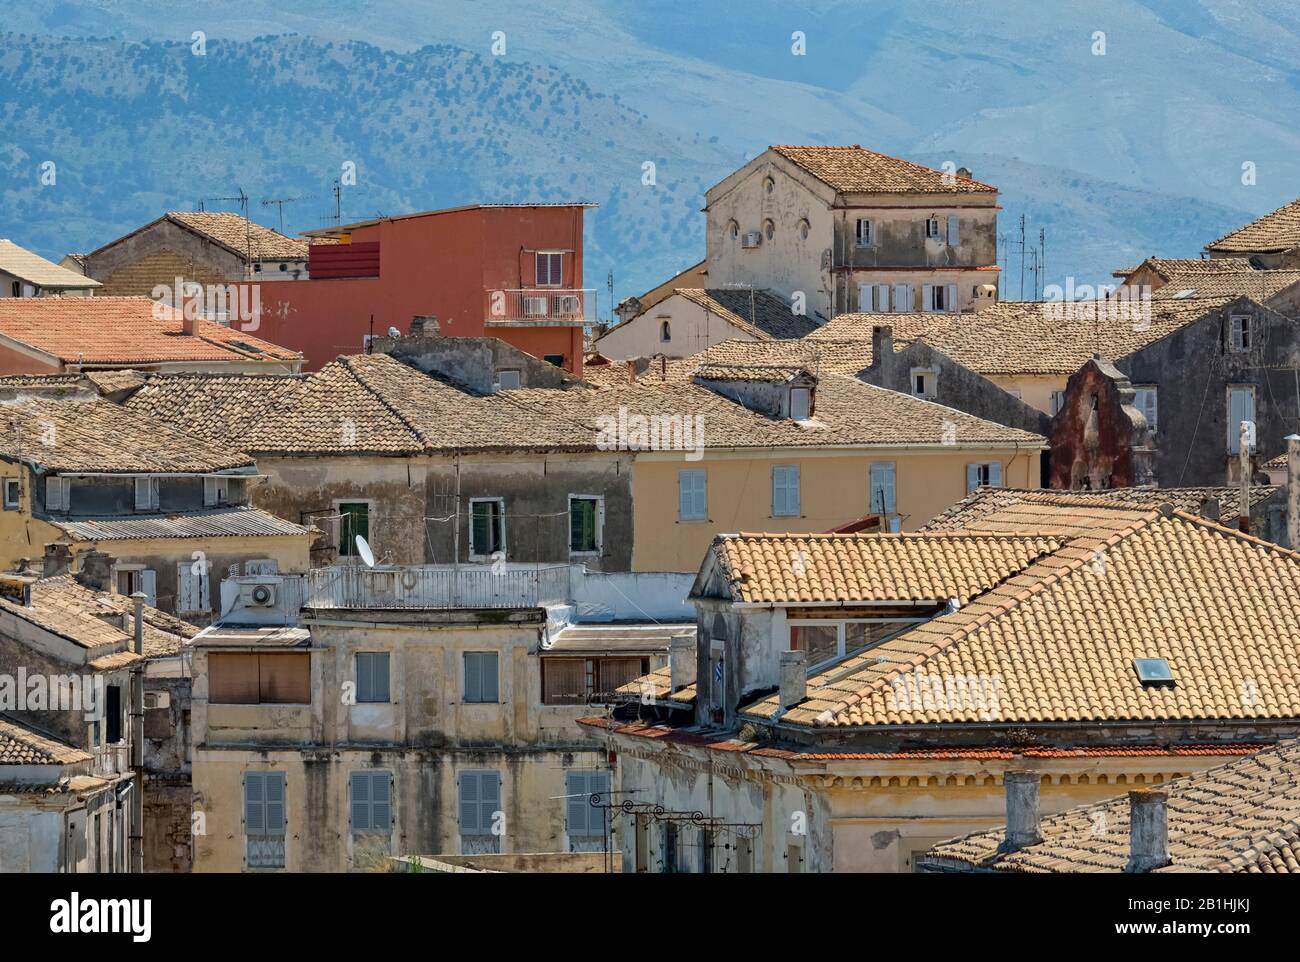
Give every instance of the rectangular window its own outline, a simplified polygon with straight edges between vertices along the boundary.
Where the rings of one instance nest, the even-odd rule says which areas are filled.
[[[1061,390],[1051,391],[1051,396],[1050,405],[1051,409],[1050,413],[1054,416],[1059,413],[1064,405],[1066,392]]]
[[[839,629],[835,623],[821,625],[790,625],[790,650],[807,652],[806,664],[809,669],[839,656]]]
[[[585,703],[588,691],[588,663],[586,659],[578,658],[542,658],[543,703],[547,705],[579,705]]]
[[[956,215],[948,215],[947,220],[947,242],[949,246],[958,246],[960,242],[960,218]]]
[[[874,284],[864,283],[859,285],[859,298],[858,311],[863,312],[888,312],[890,308],[890,286],[886,284]]]
[[[206,561],[181,561],[177,566],[177,596],[176,609],[177,613],[207,613],[211,611],[209,570]]]
[[[870,512],[891,515],[896,513],[895,474],[895,465],[891,462],[871,463],[869,474],[870,484]]]
[[[204,477],[204,502],[205,506],[225,505],[230,503],[230,479],[226,477]]]
[[[939,238],[941,234],[940,222],[937,217],[927,218],[925,225],[925,233],[927,238]]]
[[[789,415],[792,420],[799,421],[808,419],[810,415],[811,397],[811,391],[807,388],[796,387],[790,389],[789,400]]]
[[[670,820],[663,823],[663,844],[662,865],[664,873],[674,873],[678,872],[679,856],[679,838],[678,823]]]
[[[574,554],[599,554],[601,547],[601,530],[603,518],[603,499],[598,497],[580,496],[569,496],[570,552]]]
[[[506,548],[506,539],[504,505],[504,498],[470,498],[470,553],[472,557],[488,558],[497,552],[504,552]]]
[[[336,502],[336,509],[339,516],[339,532],[338,553],[340,557],[358,557],[356,539],[359,535],[368,542],[370,538],[369,518],[370,502]]]
[[[1228,419],[1227,430],[1228,453],[1236,455],[1240,453],[1240,426],[1242,422],[1256,423],[1254,388],[1248,387],[1235,387],[1228,390]],[[1257,445],[1251,443],[1251,454]]]
[[[122,710],[121,687],[117,685],[108,685],[105,690],[105,721],[106,741],[110,744],[115,744],[122,741]]]
[[[493,770],[465,770],[458,773],[458,825],[463,854],[481,854],[499,851],[500,840],[501,786],[500,772]]]
[[[246,861],[249,868],[283,868],[285,864],[286,811],[285,806],[285,774],[281,772],[257,772],[249,771],[244,773],[244,830],[247,845]]]
[[[571,770],[565,773],[565,828],[570,844],[570,851],[603,850],[605,835],[605,809],[591,804],[592,796],[599,796],[599,801],[609,804],[610,774],[605,770]],[[591,841],[599,842],[598,846],[582,843]]]
[[[912,312],[914,308],[913,301],[913,288],[911,284],[907,283],[897,283],[894,285],[893,308],[894,312],[907,313]]]
[[[502,369],[497,372],[497,382],[500,389],[503,390],[520,389],[521,385],[521,372],[516,369]]]
[[[1245,352],[1250,350],[1251,344],[1251,315],[1231,315],[1230,323],[1229,350],[1233,352]]]
[[[390,834],[392,827],[392,808],[391,804],[392,774],[386,770],[362,770],[350,772],[350,805],[351,829],[354,834],[367,833]]]
[[[214,652],[208,656],[208,701],[214,704],[311,704],[310,655],[305,653]]]
[[[494,652],[465,652],[463,656],[464,670],[464,702],[469,703],[497,703],[499,695],[498,686],[498,654]]]
[[[1135,405],[1143,414],[1147,421],[1150,428],[1153,432],[1157,430],[1158,409],[1157,396],[1157,388],[1153,386],[1135,388]]]
[[[114,581],[118,594],[129,596],[137,592],[144,593],[146,605],[156,606],[156,572],[150,569],[145,569],[139,565],[119,565],[114,567]]]
[[[679,520],[686,521],[705,520],[707,516],[707,506],[706,471],[702,469],[685,469],[678,472],[679,501]]]
[[[857,247],[865,248],[873,246],[872,220],[859,217],[856,222],[855,234]]]
[[[772,470],[772,512],[774,517],[797,517],[801,514],[800,495],[800,465],[775,465]]]
[[[355,656],[356,686],[356,702],[361,703],[388,703],[390,699],[389,684],[390,673],[389,652],[357,652]]]
[[[699,854],[699,865],[701,874],[712,874],[714,870],[713,866],[714,842],[712,831],[702,827],[698,830]]]
[[[70,479],[59,476],[55,476],[46,478],[46,500],[45,507],[48,512],[65,512],[69,510],[70,504]]]
[[[558,252],[537,252],[536,257],[536,286],[541,287],[560,287],[563,283],[563,254]]]
[[[140,511],[150,511],[157,510],[159,505],[159,493],[160,479],[152,477],[137,477],[135,481],[135,510]]]
[[[979,487],[1000,487],[1002,483],[1002,466],[1000,462],[992,461],[967,464],[967,495],[971,494]]]
[[[21,494],[20,481],[17,479],[4,479],[3,506],[5,510],[17,510],[20,506],[20,492]]]
[[[593,701],[603,703],[608,702],[613,693],[620,687],[635,681],[642,676],[649,673],[648,658],[634,657],[608,657],[591,660],[589,672],[590,686]]]
[[[926,399],[934,398],[937,394],[937,372],[932,369],[912,369],[911,373],[912,391],[914,397]]]

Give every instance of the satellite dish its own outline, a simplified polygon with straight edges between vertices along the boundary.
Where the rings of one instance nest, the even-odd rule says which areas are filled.
[[[391,326],[388,330],[388,336],[393,338],[397,338],[401,337],[399,329],[395,327]]]
[[[367,567],[374,567],[375,563],[375,558],[373,552],[366,539],[358,534],[355,538],[355,543],[358,554]]]

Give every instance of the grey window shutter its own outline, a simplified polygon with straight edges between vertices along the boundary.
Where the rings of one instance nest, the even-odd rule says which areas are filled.
[[[392,775],[387,771],[376,771],[371,774],[371,829],[387,833],[391,832],[392,822],[391,800],[392,788]]]
[[[588,813],[591,809],[588,796],[589,788],[586,772],[570,771],[566,776],[566,830],[571,836],[586,835],[589,829]]]
[[[957,246],[960,242],[959,219],[958,215],[948,215],[947,222],[948,246]]]
[[[480,682],[482,694],[482,700],[486,702],[499,702],[498,675],[498,655],[494,652],[484,653],[480,656]]]
[[[933,310],[933,289],[932,285],[926,284],[922,287],[923,298],[922,296],[922,312],[929,312]]]
[[[481,834],[486,835],[491,834],[495,813],[501,809],[501,777],[498,771],[486,771],[482,781],[484,785],[483,798],[480,809],[480,824]]]
[[[482,675],[477,653],[467,651],[463,656],[463,662],[465,681],[464,697],[466,702],[477,702],[482,701]]]
[[[266,834],[265,815],[264,774],[257,772],[246,772],[244,776],[245,818],[245,835],[254,836]]]
[[[369,659],[364,657],[364,653],[356,653],[354,660],[356,675],[356,697],[359,702],[369,700],[371,681],[371,668]]]
[[[459,776],[458,820],[460,835],[472,835],[477,834],[479,819],[478,811],[481,797],[480,777],[481,773],[476,771],[462,771]]]
[[[204,477],[204,505],[213,505],[217,504],[217,479],[214,477]]]
[[[889,312],[890,287],[886,284],[881,284],[876,286],[876,290],[875,307],[878,312]]]
[[[356,832],[369,831],[371,827],[370,794],[370,772],[353,772],[350,777],[351,793],[351,814],[352,830]]]
[[[265,827],[267,835],[285,835],[285,774],[280,772],[263,773],[263,778],[265,789]]]
[[[979,468],[978,464],[967,464],[967,493],[970,494],[979,486],[979,475],[978,477]]]
[[[1000,487],[1002,484],[1002,466],[1000,462],[992,462],[989,466],[989,485],[995,487]]]
[[[957,298],[957,285],[953,284],[946,285],[945,310],[952,312],[958,311]]]
[[[156,607],[157,603],[156,590],[156,572],[151,569],[146,569],[141,572],[141,589],[146,597],[146,604],[152,607]]]

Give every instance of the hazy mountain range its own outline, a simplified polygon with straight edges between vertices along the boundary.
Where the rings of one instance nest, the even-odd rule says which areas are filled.
[[[602,204],[589,218],[587,286],[602,288],[612,268],[618,297],[638,292],[702,255],[702,191],[770,143],[859,143],[935,165],[952,158],[1001,188],[1009,296],[1019,294],[1018,217],[1025,214],[1031,243],[1046,230],[1046,283],[1095,281],[1149,253],[1192,256],[1207,240],[1300,194],[1300,9],[1290,0],[1103,0],[1090,2],[850,0],[711,2],[440,0],[205,0],[30,0],[6,13],[0,45],[0,233],[50,256],[91,248],[168,210],[246,190],[255,219],[277,226],[277,211],[262,198],[299,197],[283,209],[288,231],[318,227],[334,209],[328,188],[345,160],[357,163],[360,183],[342,197],[344,220],[478,200],[591,200]],[[40,186],[40,163],[56,162],[57,184]],[[656,185],[642,185],[643,162],[656,163]],[[206,56],[191,52],[194,31],[206,35]],[[791,53],[796,30],[804,36],[806,55]],[[1255,165],[1256,184],[1241,183],[1246,162]]]

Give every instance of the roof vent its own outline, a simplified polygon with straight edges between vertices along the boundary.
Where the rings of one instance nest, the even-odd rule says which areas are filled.
[[[1141,684],[1145,687],[1174,687],[1175,681],[1168,660],[1163,658],[1134,658],[1134,667]]]

